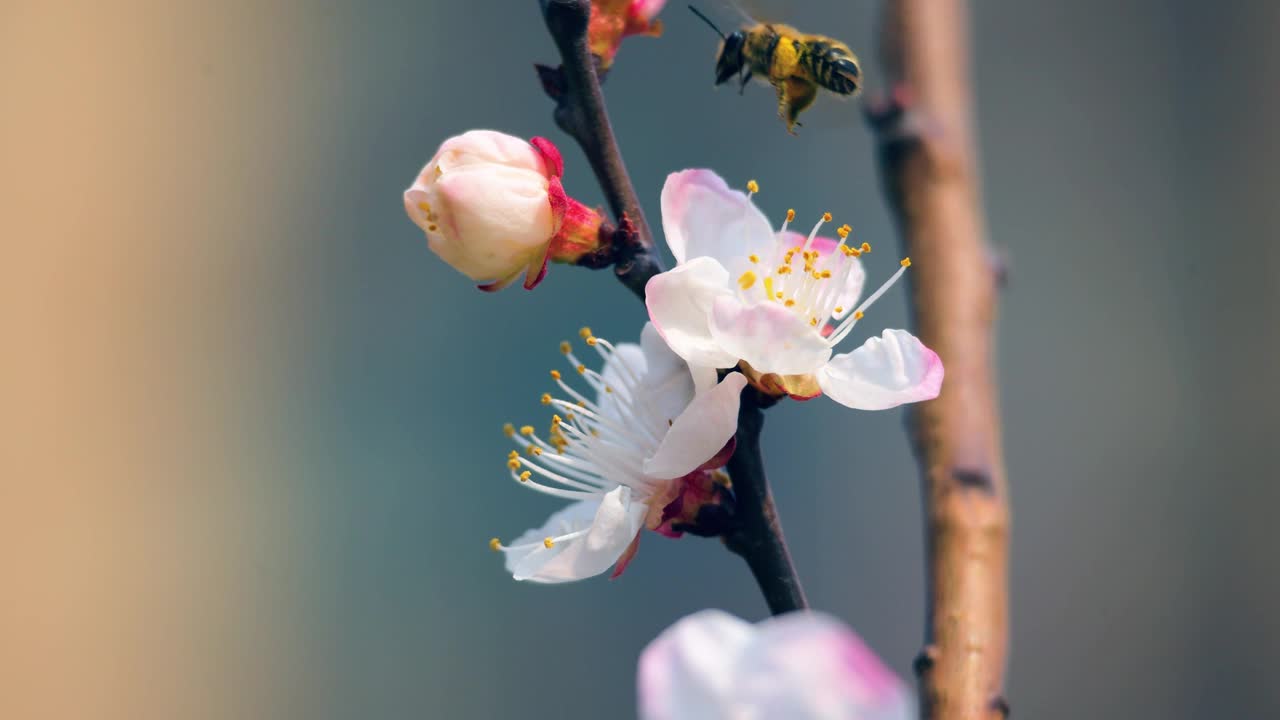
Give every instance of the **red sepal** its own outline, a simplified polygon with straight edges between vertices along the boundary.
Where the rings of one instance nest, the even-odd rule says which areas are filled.
[[[553,178],[558,178],[562,176],[564,169],[562,155],[556,146],[549,140],[543,137],[533,137],[529,142],[542,156],[546,164],[546,168],[549,176]]]

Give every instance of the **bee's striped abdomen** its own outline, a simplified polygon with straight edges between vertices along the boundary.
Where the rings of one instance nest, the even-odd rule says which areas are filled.
[[[841,43],[819,36],[810,36],[805,39],[804,45],[806,50],[801,61],[811,72],[815,81],[823,87],[838,94],[849,95],[857,92],[860,85],[860,70],[856,58],[850,50]]]

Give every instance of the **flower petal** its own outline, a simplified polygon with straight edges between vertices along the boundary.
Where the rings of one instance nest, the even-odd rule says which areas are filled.
[[[662,633],[641,654],[638,673],[639,714],[642,720],[692,720],[704,718],[786,718],[790,720],[907,720],[914,717],[914,701],[907,688],[852,631],[831,616],[809,612],[789,613],[753,626],[717,610],[706,610],[682,619]]]
[[[821,613],[801,612],[787,614],[758,624],[757,635],[735,668],[738,693],[742,703],[759,717],[812,718],[856,718],[860,720],[908,720],[914,717],[914,702],[904,683],[841,621]]]
[[[736,433],[741,391],[748,381],[740,372],[729,373],[714,389],[697,395],[684,411],[675,419],[654,455],[643,463],[643,472],[648,477],[659,479],[674,479],[688,474],[717,454]]]
[[[671,349],[691,366],[732,368],[739,358],[724,351],[712,337],[709,325],[710,310],[716,298],[734,294],[728,287],[729,276],[725,268],[712,258],[696,258],[673,269],[655,276],[648,281],[645,292],[647,308],[653,324]]]
[[[446,140],[438,150],[434,159],[423,171],[424,176],[434,175],[435,167],[446,173],[468,165],[483,164],[493,164],[530,170],[545,176],[549,174],[546,161],[538,149],[521,138],[490,130],[473,130]]]
[[[658,437],[668,431],[669,423],[679,416],[694,398],[695,392],[694,378],[684,360],[674,353],[662,338],[653,323],[646,323],[641,335],[641,347],[644,353],[647,369],[642,382],[645,395],[639,403],[656,414]]]
[[[661,194],[661,211],[666,241],[678,263],[682,264],[697,257],[713,257],[735,274],[744,270],[748,255],[755,253],[772,257],[776,246],[774,234],[767,219],[745,193],[730,189],[722,178],[712,171],[704,169],[690,169],[668,175]]]
[[[837,402],[850,408],[866,410],[880,410],[934,398],[938,395],[945,372],[940,358],[906,330],[888,329],[879,338],[871,337],[859,348],[849,353],[838,355],[817,373],[818,382],[823,392]]]
[[[759,372],[784,375],[810,373],[823,366],[831,356],[831,350],[822,337],[798,314],[778,303],[766,302],[748,306],[731,296],[717,297],[713,304],[710,323],[712,337],[723,351],[747,362]]]
[[[720,610],[703,610],[680,620],[662,633],[645,648],[640,658],[638,672],[639,717],[643,720],[676,720],[731,717],[727,712],[735,683],[733,663],[743,649],[749,645],[755,633],[751,625]]]
[[[841,307],[841,312],[833,313],[833,317],[840,320],[854,310],[864,288],[866,273],[858,257],[848,257],[841,255],[832,256],[839,244],[837,240],[820,236],[815,238],[810,247],[823,257],[820,268],[832,270],[833,278],[843,278],[842,286],[836,297],[834,307]],[[787,231],[779,234],[780,241],[787,247],[800,247],[804,245],[808,235]]]
[[[540,583],[559,583],[579,580],[603,573],[618,561],[641,528],[646,510],[644,503],[632,502],[630,487],[620,486],[598,500],[579,501],[551,515],[543,526],[526,532],[511,543],[512,547],[528,545],[528,549],[507,551],[506,566],[516,580],[527,580]],[[543,539],[587,529],[585,536],[557,542],[549,549],[542,544]]]

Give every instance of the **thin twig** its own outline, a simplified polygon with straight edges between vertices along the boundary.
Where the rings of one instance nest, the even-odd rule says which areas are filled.
[[[770,403],[773,398],[763,398],[752,388],[746,388],[740,406],[736,449],[727,466],[731,480],[736,503],[737,525],[723,538],[727,547],[745,559],[762,591],[771,613],[775,615],[809,607],[789,553],[768,483],[760,447],[760,435],[764,420],[761,402]]]
[[[870,108],[868,117],[877,133],[883,185],[908,253],[912,258],[912,310],[919,336],[942,357],[947,373],[940,397],[917,407],[911,415],[914,443],[922,474],[927,540],[927,642],[916,662],[924,718],[935,720],[990,720],[1008,715],[1008,706],[1001,694],[1008,644],[1007,562],[1009,512],[993,366],[992,336],[998,280],[985,240],[971,114],[966,2],[962,0],[886,0],[881,41],[882,59],[893,90],[890,98]]]
[[[663,269],[654,249],[653,238],[628,175],[612,131],[594,61],[588,49],[586,33],[591,9],[589,0],[540,0],[546,23],[562,57],[562,66],[557,69],[538,67],[544,89],[557,101],[556,124],[579,143],[592,165],[613,213],[619,218],[617,239],[610,250],[618,279],[643,300],[645,283]],[[789,555],[765,474],[759,441],[763,420],[762,408],[773,402],[749,388],[742,395],[736,451],[727,465],[735,493],[734,526],[724,537],[727,546],[746,560],[773,614],[808,607]],[[608,257],[589,261],[607,263]]]
[[[544,19],[561,56],[562,64],[559,69],[539,68],[545,86],[558,102],[554,117],[558,126],[577,141],[588,159],[599,182],[611,211],[623,228],[625,217],[634,229],[629,238],[621,236],[613,249],[615,272],[621,281],[643,300],[644,287],[650,277],[662,271],[661,263],[654,250],[654,239],[626,169],[611,126],[594,61],[587,44],[587,30],[591,8],[589,0],[540,0]]]

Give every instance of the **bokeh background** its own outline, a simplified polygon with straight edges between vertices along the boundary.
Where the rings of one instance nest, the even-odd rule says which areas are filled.
[[[435,259],[402,211],[400,193],[443,138],[475,126],[553,138],[565,150],[569,191],[592,204],[602,199],[579,150],[553,126],[529,64],[556,58],[533,1],[341,3],[7,2],[0,9],[3,448],[0,459],[0,718],[623,718],[633,715],[634,660],[645,643],[679,616],[710,606],[756,620],[766,612],[744,565],[713,541],[648,537],[624,578],[550,588],[513,583],[485,542],[539,524],[554,504],[507,481],[501,423],[543,417],[537,401],[561,340],[584,324],[615,340],[637,334],[643,309],[606,274],[555,266],[539,290],[484,295]],[[1013,647],[1007,692],[1017,718],[1262,718],[1280,715],[1275,435],[1280,425],[1277,152],[1280,5],[1264,0],[1227,2],[974,2],[978,119],[991,239],[1010,259],[999,355],[1014,515]],[[664,38],[628,41],[605,87],[620,141],[652,221],[667,172],[709,165],[737,184],[757,177],[767,213],[832,211],[862,238],[888,247],[893,237],[856,103],[829,112],[842,122],[785,136],[766,88],[712,92],[713,35],[673,2]],[[920,642],[923,612],[919,491],[899,412],[857,413],[820,400],[770,411],[765,448],[792,549],[814,605],[843,617],[904,677]],[[874,2],[795,2],[786,19],[849,40],[874,78]],[[899,289],[877,305],[876,322],[903,324],[906,298]],[[891,271],[894,252],[869,256],[872,278]]]

